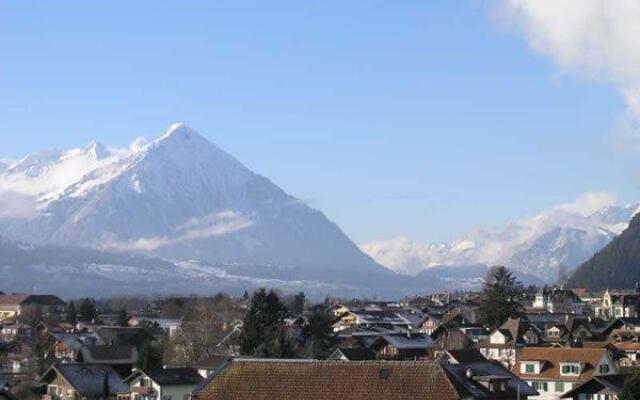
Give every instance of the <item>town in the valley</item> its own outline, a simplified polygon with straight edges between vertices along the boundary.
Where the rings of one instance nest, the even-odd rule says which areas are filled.
[[[522,286],[506,267],[493,267],[486,278],[482,289],[474,292],[446,292],[409,296],[395,300],[334,298],[329,296],[319,303],[306,298],[304,292],[289,294],[267,289],[254,290],[241,295],[128,297],[63,299],[47,293],[14,293],[6,286],[0,300],[0,400],[21,399],[63,400],[80,399],[146,400],[283,399],[295,398],[316,399],[583,399],[606,400],[623,398],[625,392],[640,388],[640,285],[624,290],[593,291],[588,288]]]

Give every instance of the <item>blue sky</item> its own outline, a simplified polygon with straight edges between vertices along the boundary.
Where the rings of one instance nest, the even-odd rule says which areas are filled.
[[[289,192],[323,211],[359,243],[403,234],[418,240],[446,240],[472,228],[524,217],[592,190],[616,193],[621,202],[638,200],[636,163],[633,155],[621,155],[611,150],[611,128],[626,105],[614,86],[558,71],[551,60],[533,53],[522,37],[494,22],[490,3],[475,1],[337,1],[313,2],[280,1],[176,2],[56,2],[2,1],[0,5],[0,157],[17,158],[35,150],[84,146],[93,139],[115,146],[127,146],[136,136],[155,137],[172,122],[184,121],[257,172],[267,176]]]

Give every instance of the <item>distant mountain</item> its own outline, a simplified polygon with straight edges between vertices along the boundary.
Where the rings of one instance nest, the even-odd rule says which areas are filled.
[[[569,283],[570,287],[587,287],[593,289],[620,288],[628,288],[633,286],[636,282],[640,282],[640,215],[636,215],[631,221],[627,229],[586,262],[579,267],[570,279]]]
[[[588,194],[572,204],[566,204],[549,209],[531,218],[488,229],[482,229],[471,233],[460,239],[445,243],[419,243],[403,237],[368,243],[361,246],[364,251],[381,264],[400,273],[415,275],[435,266],[460,266],[480,264],[488,266],[499,264],[506,265],[520,274],[548,283],[554,282],[561,271],[571,272],[608,243],[625,229],[629,221],[639,208],[639,204],[633,204],[622,207],[610,205],[606,196],[599,194]]]
[[[360,285],[387,286],[398,282],[394,273],[382,267],[366,255],[333,223],[321,213],[286,193],[268,179],[255,173],[184,124],[174,124],[157,140],[124,150],[110,149],[98,143],[91,143],[87,148],[62,151],[54,150],[30,155],[19,161],[4,161],[0,176],[0,234],[13,239],[42,246],[73,246],[109,252],[120,252],[178,261],[194,261],[204,265],[222,266],[231,274],[235,267],[260,278],[278,271],[278,278],[321,281],[342,284],[357,281]]]

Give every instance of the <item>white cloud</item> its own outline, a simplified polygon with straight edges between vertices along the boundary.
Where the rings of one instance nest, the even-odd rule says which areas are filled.
[[[606,207],[615,205],[617,201],[617,196],[614,194],[606,192],[587,192],[578,196],[574,202],[562,204],[554,208],[558,210],[577,213],[583,216],[588,216]]]
[[[143,238],[122,242],[115,241],[106,245],[105,248],[120,250],[128,250],[151,251],[159,248],[190,241],[222,236],[243,230],[252,226],[254,222],[250,217],[234,211],[227,210],[199,218],[192,218],[185,223],[175,228],[175,235],[170,235]]]
[[[523,33],[529,45],[536,51],[551,58],[561,70],[601,81],[608,82],[615,86],[623,97],[627,108],[624,114],[620,117],[623,122],[616,124],[616,140],[633,138],[637,147],[640,131],[638,123],[640,119],[640,67],[640,4],[639,0],[499,0],[496,14],[501,21],[514,26]]]
[[[34,197],[13,191],[0,191],[0,218],[8,217],[11,218],[21,218],[23,219],[32,218],[38,215],[38,212],[35,199]]]

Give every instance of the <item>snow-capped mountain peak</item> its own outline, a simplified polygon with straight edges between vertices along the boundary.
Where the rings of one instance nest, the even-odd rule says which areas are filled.
[[[87,156],[95,160],[99,160],[102,159],[107,158],[110,154],[109,150],[101,143],[94,141],[92,141],[86,148],[84,151]]]
[[[266,178],[252,172],[231,155],[223,151],[187,125],[179,123],[172,125],[157,139],[140,146],[133,146],[128,150],[111,150],[94,142],[84,150],[67,151],[36,164],[47,167],[34,176],[0,172],[0,199],[4,190],[11,189],[11,179],[15,178],[27,186],[39,186],[40,182],[51,181],[48,187],[35,193],[37,214],[29,220],[14,218],[0,222],[0,233],[24,241],[39,244],[65,244],[109,250],[142,252],[178,260],[201,260],[205,262],[278,266],[282,268],[299,268],[300,273],[313,270],[331,276],[331,270],[355,270],[386,271],[361,252],[333,223],[322,214],[289,195]]]
[[[493,265],[502,264],[524,274],[532,275],[545,281],[551,282],[557,278],[559,270],[570,272],[593,255],[627,227],[630,220],[638,211],[638,204],[619,206],[612,204],[612,197],[605,194],[590,193],[582,196],[574,202],[553,207],[529,218],[492,228],[479,230],[468,234],[459,239],[444,243],[422,243],[405,238],[397,238],[366,243],[360,246],[366,253],[383,265],[402,273],[417,274],[431,267],[444,265],[455,266],[477,264]]]

